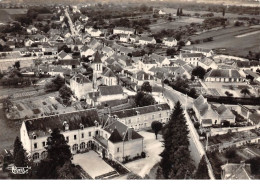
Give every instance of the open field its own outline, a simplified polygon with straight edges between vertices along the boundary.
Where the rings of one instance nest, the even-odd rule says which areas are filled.
[[[11,21],[12,21],[13,16],[24,14],[26,14],[28,10],[29,9],[0,9],[0,23],[5,23]]]
[[[171,22],[167,21],[163,20],[165,21],[159,21],[155,24],[151,24],[150,27],[151,31],[153,32],[157,32],[164,29],[176,29],[182,26],[190,25],[190,23],[200,23],[200,24],[202,23],[204,19],[202,18],[186,17],[181,17],[183,18],[178,18],[174,21]]]
[[[226,13],[225,16],[227,18],[232,18],[245,17],[256,18],[256,17],[260,18],[260,16],[252,15],[245,14],[241,15],[230,13]],[[195,11],[187,10],[183,9],[183,13],[186,14],[191,14],[192,16],[196,13],[198,13],[202,15],[202,14],[206,14],[211,13],[210,11]],[[161,8],[167,13],[175,14],[177,13],[177,9],[173,8]],[[212,12],[214,15],[214,16],[218,17],[222,17],[222,12]]]
[[[260,38],[256,31],[260,30],[259,28],[241,27],[230,27],[232,28],[227,28],[215,31],[211,31],[203,33],[199,35],[193,36],[191,36],[191,40],[197,40],[210,37],[213,37],[213,41],[199,44],[192,45],[191,47],[194,46],[213,49],[221,49],[221,51],[225,54],[227,54],[237,56],[243,56],[247,55],[249,51],[259,52],[260,48]],[[243,33],[244,37],[235,37],[241,35],[242,35]],[[246,33],[251,33],[253,32],[257,34],[248,34]]]

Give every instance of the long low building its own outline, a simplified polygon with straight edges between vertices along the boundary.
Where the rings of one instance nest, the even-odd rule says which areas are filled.
[[[151,123],[154,121],[159,121],[163,123],[166,123],[169,119],[171,110],[169,105],[166,102],[165,104],[149,105],[151,106],[140,107],[129,109],[122,110],[110,113],[111,116],[117,119],[129,127],[134,128],[136,131],[151,128]]]
[[[55,129],[59,129],[64,136],[71,150],[72,154],[83,152],[87,149],[95,150],[101,154],[104,153],[106,157],[123,161],[125,157],[132,158],[140,155],[143,151],[143,137],[136,132],[135,131],[119,121],[109,117],[106,122],[102,123],[95,108],[86,110],[50,116],[34,119],[29,119],[24,121],[20,129],[20,138],[24,148],[33,161],[37,162],[47,157],[47,152],[45,147],[47,146],[47,140]]]

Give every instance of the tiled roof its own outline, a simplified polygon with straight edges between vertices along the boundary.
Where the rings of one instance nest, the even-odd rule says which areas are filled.
[[[80,63],[78,59],[67,59],[63,60],[59,60],[58,63],[58,64],[63,65],[80,65]]]
[[[185,58],[198,57],[203,57],[203,54],[201,53],[182,53],[182,57]]]
[[[260,114],[256,112],[254,113],[253,113],[249,115],[249,119],[255,123],[253,124],[259,124],[260,122]]]
[[[241,77],[240,73],[236,70],[226,69],[213,69],[205,75],[205,78],[210,77],[215,77],[230,78],[241,78]]]
[[[110,77],[117,77],[115,75],[110,68],[106,68],[102,74],[103,76]]]
[[[139,40],[148,41],[150,42],[155,38],[151,37],[147,37],[143,36],[142,38],[141,36]]]
[[[74,80],[78,83],[82,84],[85,83],[91,83],[91,82],[88,77],[83,75],[84,74],[78,73],[80,74],[77,74],[71,78]]]
[[[137,115],[137,113],[141,115],[141,114],[145,114],[150,113],[157,112],[161,110],[170,110],[170,106],[166,103],[165,104],[161,104],[153,105],[142,107],[137,107],[135,108],[122,110],[114,112],[111,113],[112,116],[116,115],[119,118],[125,118],[135,116]]]
[[[94,57],[94,59],[92,63],[102,63],[101,58],[102,58],[100,53],[97,51]]]
[[[143,71],[140,71],[135,74],[135,78],[138,80],[153,80],[154,79],[153,76]]]
[[[260,74],[254,72],[250,70],[244,70],[245,73],[253,77],[253,78],[257,78],[260,77]]]
[[[251,179],[250,175],[250,164],[237,164],[229,163],[224,165],[223,166],[222,164],[221,169],[224,170],[224,178],[222,179],[228,180],[226,179],[235,180],[246,180]]]
[[[69,130],[76,130],[80,129],[80,124],[82,124],[85,128],[95,126],[95,122],[100,122],[97,111],[96,109],[89,109],[87,110],[74,112],[56,115],[45,117],[34,119],[25,120],[25,125],[29,136],[32,137],[32,132],[34,132],[36,136],[48,136],[50,135],[49,130],[50,128],[52,131],[56,128],[63,130],[63,124],[65,120],[69,125]]]
[[[237,61],[235,62],[237,66],[237,67],[244,68],[242,67],[247,68],[248,68],[256,66],[260,66],[260,62],[258,61]]]
[[[99,91],[102,96],[114,95],[123,94],[123,90],[121,86],[119,85],[116,85],[112,86],[101,86],[99,87]]]

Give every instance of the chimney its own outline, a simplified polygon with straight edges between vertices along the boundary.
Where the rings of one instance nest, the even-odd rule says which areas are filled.
[[[134,129],[132,128],[128,128],[128,139],[129,141],[132,140],[132,134]]]

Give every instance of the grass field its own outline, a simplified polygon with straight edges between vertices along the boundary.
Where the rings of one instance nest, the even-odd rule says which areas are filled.
[[[164,29],[176,29],[180,27],[181,26],[191,25],[189,24],[192,23],[200,23],[200,24],[202,23],[204,19],[200,18],[188,17],[183,17],[180,19],[177,18],[176,21],[173,21],[171,22],[163,20],[164,21],[157,21],[157,23],[156,24],[152,24],[151,23],[150,28],[152,32],[157,32]]]
[[[231,55],[239,56],[243,56],[247,55],[249,51],[259,52],[260,48],[260,38],[258,33],[249,35],[251,34],[246,35],[243,37],[235,37],[241,34],[244,34],[258,31],[260,28],[240,27],[230,27],[232,28],[227,28],[215,31],[211,31],[203,33],[199,35],[191,36],[191,40],[195,41],[193,40],[201,39],[209,37],[213,37],[213,41],[194,45],[192,46],[197,46],[205,48],[216,49],[224,49],[223,53]]]
[[[29,9],[0,9],[0,23],[5,23],[13,20],[12,18],[17,15],[19,15],[26,14],[28,10]]]

